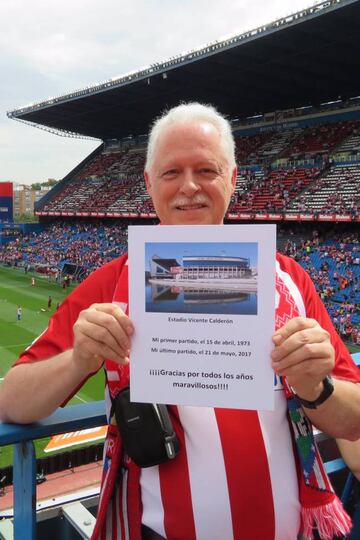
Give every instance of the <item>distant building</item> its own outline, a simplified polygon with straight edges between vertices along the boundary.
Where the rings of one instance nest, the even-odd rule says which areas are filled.
[[[22,214],[34,214],[34,204],[44,196],[52,187],[47,186],[43,186],[40,190],[32,190],[31,187],[32,186],[20,184],[14,184],[14,217],[18,216]]]

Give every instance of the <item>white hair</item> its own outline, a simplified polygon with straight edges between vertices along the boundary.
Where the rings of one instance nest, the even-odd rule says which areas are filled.
[[[160,134],[168,127],[175,124],[186,124],[195,121],[202,121],[213,125],[217,130],[220,136],[220,143],[229,166],[232,170],[236,165],[235,154],[235,144],[230,124],[228,120],[223,116],[211,105],[206,105],[195,102],[191,102],[182,104],[164,112],[163,115],[156,119],[150,131],[148,141],[145,169],[149,170],[152,164],[154,153]]]

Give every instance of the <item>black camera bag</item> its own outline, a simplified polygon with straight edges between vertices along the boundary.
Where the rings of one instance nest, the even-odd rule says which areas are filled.
[[[166,405],[160,404],[137,403],[130,401],[130,390],[128,386],[117,394],[113,404],[116,421],[121,435],[125,453],[140,467],[148,467],[160,464],[176,457],[179,450],[179,443],[173,428],[169,413]]]

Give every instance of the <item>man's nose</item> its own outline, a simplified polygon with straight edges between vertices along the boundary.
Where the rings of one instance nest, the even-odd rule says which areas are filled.
[[[194,195],[200,188],[200,186],[193,171],[188,170],[190,171],[184,171],[182,183],[180,189],[183,194],[189,197],[190,196]]]

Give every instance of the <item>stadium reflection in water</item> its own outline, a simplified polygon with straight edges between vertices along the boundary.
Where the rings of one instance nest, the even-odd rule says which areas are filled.
[[[193,313],[230,314],[257,315],[257,293],[230,289],[210,288],[199,288],[169,285],[165,285],[162,283],[146,283],[146,312]]]

